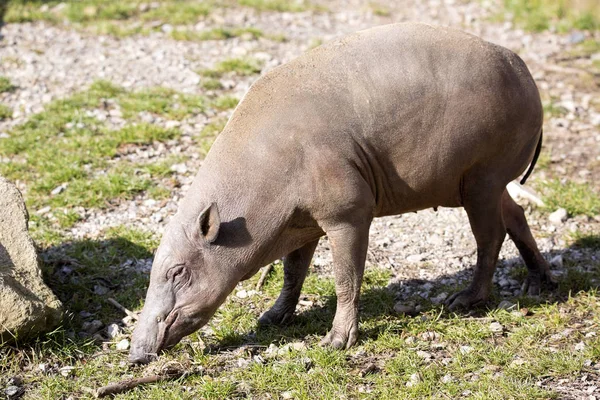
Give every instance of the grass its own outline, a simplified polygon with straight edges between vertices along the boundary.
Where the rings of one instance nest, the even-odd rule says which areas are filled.
[[[255,59],[249,58],[231,58],[219,62],[214,68],[201,71],[199,73],[207,78],[219,78],[228,73],[241,76],[248,76],[260,73],[262,69],[261,62]]]
[[[373,3],[369,3],[369,6],[374,15],[380,16],[383,17],[387,17],[391,15],[391,11],[386,7],[380,4],[372,2]]]
[[[600,6],[598,2],[591,0],[504,0],[504,11],[510,13],[514,22],[528,30],[537,32],[546,30],[550,28],[554,28],[561,32],[565,32],[574,29],[594,31],[600,28]]]
[[[335,351],[317,346],[318,340],[329,328],[335,305],[333,279],[311,274],[307,277],[302,297],[315,303],[300,312],[293,323],[285,327],[256,327],[256,317],[273,303],[282,285],[282,265],[276,264],[261,293],[246,298],[230,297],[208,325],[210,329],[196,334],[166,353],[151,368],[158,368],[166,363],[175,363],[191,370],[201,367],[203,372],[180,381],[142,386],[118,398],[189,398],[189,389],[199,398],[280,398],[284,394],[298,399],[377,398],[427,398],[544,399],[561,397],[551,388],[561,379],[572,382],[583,373],[594,377],[596,369],[588,360],[597,360],[600,353],[600,339],[588,332],[596,332],[600,307],[595,289],[586,286],[583,291],[569,293],[567,286],[546,300],[522,299],[521,306],[530,309],[528,314],[493,309],[485,310],[476,319],[450,313],[441,306],[428,305],[418,318],[393,314],[394,295],[384,288],[390,276],[388,271],[375,267],[367,270],[362,288],[359,344],[348,351]],[[69,307],[71,318],[56,332],[34,344],[0,348],[0,368],[6,377],[19,373],[27,383],[27,396],[47,398],[85,394],[85,388],[95,388],[128,375],[141,376],[145,370],[124,364],[126,354],[114,350],[114,342],[107,342],[103,352],[97,352],[102,344],[75,334],[86,320],[98,319],[106,323],[121,317],[120,312],[99,301],[92,291],[109,268],[114,286],[109,293],[131,309],[140,309],[146,277],[118,266],[128,260],[147,259],[156,245],[155,237],[145,232],[120,226],[106,232],[104,240],[66,243],[56,251],[77,260],[76,279],[68,278],[63,284],[51,277],[51,284]],[[74,366],[73,375],[65,377],[58,372],[62,366]],[[490,322],[500,322],[505,332],[497,333],[490,330]],[[256,275],[238,288],[253,289],[257,280]],[[50,370],[43,374],[35,366],[41,363],[49,364]],[[93,310],[93,317],[82,317],[81,311]],[[580,350],[573,350],[580,341],[585,345]],[[598,278],[597,268],[588,278]],[[299,342],[306,343],[297,347],[290,345]],[[570,328],[570,335],[561,334]],[[266,349],[275,343],[275,350]]]
[[[196,139],[197,141],[200,153],[204,156],[206,156],[214,140],[223,129],[227,121],[227,120],[223,118],[219,118],[214,120],[205,126],[200,133],[199,137]]]
[[[543,189],[545,206],[550,210],[555,210],[562,207],[571,215],[581,215],[594,216],[600,214],[600,195],[595,191],[594,187],[587,183],[577,183],[569,181],[565,182],[558,180],[553,180],[544,184]]]
[[[250,27],[242,28],[230,28],[220,27],[199,32],[190,30],[175,30],[171,32],[171,37],[176,40],[194,41],[217,40],[224,40],[239,37],[245,38],[251,40],[257,39],[263,36],[263,32],[259,29]]]
[[[12,180],[18,180],[25,183],[28,206],[34,209],[47,205],[53,208],[92,207],[107,207],[113,202],[125,200],[145,191],[151,191],[156,195],[162,192],[156,188],[158,177],[153,169],[125,161],[115,162],[127,146],[146,146],[175,139],[180,135],[180,131],[142,122],[137,119],[140,112],[151,113],[164,118],[177,120],[202,112],[207,102],[204,97],[177,93],[171,89],[155,88],[132,92],[104,81],[97,81],[86,91],[48,104],[43,112],[31,116],[29,120],[9,131],[10,137],[0,141],[0,154],[11,159],[10,163],[0,163],[0,173]],[[97,119],[90,113],[101,108],[107,103],[109,108],[119,110],[128,123],[120,129],[109,128],[105,121]],[[54,195],[49,194],[60,185],[66,185],[63,191]]]
[[[11,118],[13,114],[13,111],[10,107],[3,104],[0,104],[0,120]]]
[[[213,2],[207,1],[182,0],[176,1],[162,1],[149,4],[139,0],[125,0],[117,2],[108,2],[101,0],[84,0],[69,2],[25,0],[12,0],[8,5],[4,19],[6,23],[18,23],[42,20],[57,24],[67,21],[72,24],[87,25],[111,21],[128,21],[134,19],[139,19],[143,21],[156,21],[173,25],[192,24],[209,15],[213,8]]]
[[[13,90],[15,88],[9,78],[2,76],[0,76],[0,93],[9,92]]]
[[[174,29],[170,34],[173,39],[194,41],[211,40],[222,40],[240,36],[256,39],[264,35],[257,28],[215,28],[202,32],[193,31],[188,28],[209,16],[216,7],[228,9],[238,6],[251,7],[259,11],[296,12],[322,9],[304,0],[287,1],[281,0],[163,0],[156,2],[147,2],[140,0],[125,0],[117,2],[110,2],[102,0],[84,0],[65,2],[54,0],[11,0],[7,5],[4,21],[8,23],[18,23],[42,21],[58,25],[67,25],[80,29],[89,30],[97,34],[108,34],[121,37],[139,34],[146,35],[153,31],[158,31],[165,24],[187,29]],[[281,35],[268,35],[270,39],[277,41],[286,38]]]
[[[244,6],[251,7],[257,10],[262,11],[294,12],[299,12],[306,11],[314,7],[306,0],[294,0],[290,1],[282,0],[237,0],[237,4]]]
[[[218,97],[212,101],[212,106],[219,111],[228,110],[236,107],[239,102],[239,98],[228,95],[224,95],[219,97]]]

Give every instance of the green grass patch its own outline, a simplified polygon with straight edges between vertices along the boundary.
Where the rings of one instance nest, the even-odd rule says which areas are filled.
[[[504,4],[505,12],[510,13],[514,22],[528,30],[533,31],[542,31],[554,27],[561,32],[566,32],[572,29],[588,30],[592,31],[600,28],[600,4],[592,0],[504,0]]]
[[[565,116],[567,114],[567,110],[563,107],[559,105],[557,105],[553,100],[543,103],[543,107],[544,113],[546,117],[552,117],[556,118]]]
[[[227,118],[219,118],[212,121],[205,126],[200,133],[196,140],[198,144],[199,150],[202,155],[205,156],[207,155],[209,150],[217,136],[221,133],[227,122]]]
[[[600,196],[590,184],[584,183],[577,183],[569,181],[564,183],[559,180],[554,180],[544,184],[543,190],[544,194],[544,200],[549,210],[554,210],[561,207],[566,209],[570,215],[581,215],[594,216],[600,214]]]
[[[150,112],[167,119],[181,119],[204,110],[205,99],[200,96],[187,95],[163,88],[155,88],[132,92],[104,81],[97,81],[86,91],[48,104],[43,112],[33,115],[24,123],[12,129],[9,137],[0,141],[0,154],[11,159],[10,163],[0,163],[0,172],[9,179],[25,182],[27,186],[26,197],[29,206],[35,209],[47,205],[54,207],[108,207],[116,200],[130,199],[141,192],[152,190],[155,196],[164,197],[166,193],[157,189],[156,181],[165,175],[161,168],[149,168],[124,162],[116,164],[112,161],[128,146],[149,145],[156,142],[164,142],[178,138],[180,131],[136,121],[139,111]],[[118,107],[128,122],[122,129],[110,129],[105,122],[94,117],[92,111],[102,109],[107,103],[112,107]],[[66,186],[59,194],[51,195],[51,191],[62,185]]]
[[[573,246],[582,248],[586,248],[596,250],[600,250],[600,233],[596,234],[584,233],[577,231],[572,234]]]
[[[9,78],[2,76],[0,76],[0,93],[8,92],[14,90],[15,87],[12,83]]]
[[[117,22],[124,23],[140,21],[168,23],[174,25],[184,25],[193,24],[210,14],[213,7],[213,1],[179,0],[175,1],[145,2],[138,0],[125,0],[117,2],[111,2],[100,0],[84,0],[68,2],[52,1],[20,0],[11,0],[8,5],[4,18],[6,23],[18,23],[44,20],[57,25],[67,21],[71,24],[85,27],[108,22]],[[125,32],[128,28],[122,27],[121,33]],[[136,33],[132,29],[129,33]]]
[[[210,78],[205,78],[201,80],[201,85],[204,89],[209,90],[219,90],[223,88],[223,86],[219,80],[218,79]]]
[[[191,114],[197,114],[203,112],[205,108],[205,98],[201,96],[178,93],[171,89],[160,87],[146,89],[136,92],[128,93],[124,96],[119,96],[118,100],[125,117],[131,117],[142,111],[149,112],[162,116],[169,119],[180,120]]]
[[[294,12],[299,12],[306,11],[315,7],[305,0],[294,0],[290,1],[282,0],[237,0],[237,4],[244,6],[251,7],[257,10],[262,11]]]
[[[202,75],[208,78],[219,78],[225,74],[230,73],[241,76],[248,76],[260,73],[262,69],[262,65],[258,60],[249,58],[231,58],[219,62],[214,68],[198,72]]]
[[[200,398],[271,398],[292,397],[297,399],[378,398],[421,399],[425,398],[526,399],[561,398],[564,394],[551,389],[559,385],[567,388],[584,374],[594,379],[596,373],[593,364],[600,354],[600,341],[596,335],[600,307],[596,290],[588,286],[581,293],[562,287],[551,302],[531,300],[520,305],[529,308],[528,315],[502,310],[481,310],[477,318],[450,313],[441,306],[433,305],[417,317],[395,315],[392,310],[396,298],[385,286],[391,276],[389,270],[368,267],[365,274],[360,304],[360,335],[358,344],[349,350],[337,351],[319,347],[318,342],[330,327],[335,309],[335,286],[332,278],[309,274],[302,291],[303,299],[310,299],[314,304],[301,310],[293,322],[285,327],[257,327],[256,318],[273,304],[282,285],[282,264],[276,264],[260,293],[244,298],[231,295],[209,323],[210,330],[195,334],[165,354],[150,368],[158,368],[166,363],[183,366],[187,370],[202,368],[202,374],[189,376],[183,380],[138,387],[120,397],[128,399],[188,398],[190,393]],[[60,329],[36,343],[15,348],[0,348],[0,366],[7,377],[18,373],[26,381],[28,397],[57,398],[63,393],[83,393],[86,387],[96,387],[124,379],[125,375],[142,376],[150,370],[127,367],[126,354],[114,351],[114,343],[107,343],[108,350],[99,352],[100,345],[85,337],[73,336],[86,320],[97,319],[107,323],[121,314],[93,293],[96,285],[107,285],[106,271],[111,270],[109,294],[131,309],[140,310],[147,278],[118,266],[129,261],[148,258],[157,244],[155,237],[146,232],[120,226],[104,232],[102,239],[67,242],[58,248],[58,253],[76,260],[74,276],[59,284],[51,279],[51,284],[69,308],[71,317]],[[41,363],[57,366],[54,372],[39,375],[35,367]],[[57,370],[66,364],[75,368],[72,376],[64,377]],[[258,274],[238,287],[247,291],[255,287]],[[489,328],[493,321],[501,324],[504,332],[494,332]],[[80,312],[92,310],[92,317],[81,316]],[[569,260],[565,265],[570,271],[575,269]]]
[[[171,32],[171,37],[176,40],[194,41],[217,40],[225,40],[237,37],[246,38],[250,40],[254,40],[259,38],[264,35],[260,29],[250,27],[244,28],[228,28],[221,27],[199,32],[191,30],[175,30]]]
[[[228,95],[224,95],[219,97],[218,97],[212,101],[211,105],[219,111],[228,110],[236,107],[240,100],[236,97]]]
[[[369,6],[374,15],[385,17],[387,17],[391,15],[391,14],[390,10],[386,7],[380,4],[376,3],[370,3]]]
[[[0,120],[11,118],[13,114],[13,110],[10,107],[3,104],[0,104]]]

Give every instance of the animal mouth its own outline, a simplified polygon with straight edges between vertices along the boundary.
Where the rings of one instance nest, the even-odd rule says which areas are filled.
[[[165,348],[166,343],[168,338],[168,332],[171,327],[177,320],[179,316],[179,310],[173,310],[168,316],[164,323],[164,327],[161,331],[161,335],[159,339],[157,348],[157,352]]]

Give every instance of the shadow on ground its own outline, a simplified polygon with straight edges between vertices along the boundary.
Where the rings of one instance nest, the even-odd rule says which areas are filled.
[[[148,283],[152,254],[148,249],[122,237],[115,237],[101,241],[85,240],[69,242],[47,249],[43,252],[45,280],[66,307],[65,320],[60,331],[60,339],[55,341],[59,346],[65,342],[92,345],[92,350],[102,344],[100,337],[94,335],[103,332],[104,325],[127,317],[124,313],[109,303],[108,299],[113,298],[126,308],[132,310],[140,309],[143,301]],[[417,318],[433,309],[440,313],[440,319],[454,315],[429,300],[442,292],[451,293],[461,288],[461,281],[469,282],[470,270],[464,270],[451,275],[443,275],[431,280],[413,279],[391,284],[386,287],[369,283],[366,275],[367,288],[362,290],[360,308],[360,341],[376,338],[384,329],[390,331],[390,321],[395,319],[394,305],[398,300],[417,304],[420,308]],[[516,295],[500,297],[498,285],[487,305],[464,313],[473,316],[495,308],[500,301],[505,300],[527,307],[543,303],[559,303],[565,301],[570,294],[597,288],[600,284],[600,235],[581,236],[568,248],[562,251],[544,254],[548,260],[560,254],[563,259],[563,269],[553,271],[559,275],[559,286],[552,292],[546,292],[535,298]],[[255,332],[234,332],[220,339],[209,351],[218,351],[222,349],[251,343],[265,345],[275,342],[299,341],[309,335],[324,336],[331,325],[336,306],[335,296],[320,297],[318,304],[297,315],[291,324],[284,327],[256,326]],[[510,259],[499,263],[499,269],[521,282],[527,272],[521,259]],[[426,285],[431,287],[428,296],[422,296],[420,290]],[[402,322],[398,320],[398,332],[402,331]],[[103,325],[93,324],[95,320],[102,321]],[[448,281],[456,282],[450,288]]]
[[[96,345],[102,344],[102,339],[94,334],[102,333],[106,324],[121,320],[127,315],[110,303],[107,299],[112,298],[129,310],[137,310],[143,301],[148,283],[152,254],[148,249],[122,237],[115,237],[101,241],[89,240],[70,241],[57,246],[46,249],[42,252],[44,280],[62,302],[65,309],[65,316],[62,326],[58,331],[63,340],[77,343],[93,341]],[[39,338],[43,341],[49,338]],[[60,338],[56,343],[60,345]]]
[[[389,331],[391,325],[402,331],[402,322],[398,320],[399,324],[389,324],[395,318],[394,305],[397,301],[416,304],[419,311],[413,317],[418,318],[435,309],[440,318],[448,318],[455,314],[437,304],[433,303],[430,299],[443,292],[450,294],[466,285],[471,279],[471,270],[464,270],[451,275],[443,275],[431,280],[413,279],[391,284],[386,287],[369,286],[362,289],[360,305],[360,332],[359,343],[369,339],[376,339],[384,330]],[[488,303],[475,309],[461,312],[465,316],[475,317],[483,315],[489,310],[496,308],[501,301],[505,300],[523,307],[532,307],[540,304],[565,302],[571,295],[596,289],[600,286],[600,235],[587,235],[579,238],[565,250],[543,254],[548,260],[561,255],[563,267],[552,270],[559,279],[558,287],[552,289],[546,288],[539,297],[521,296],[519,287],[512,287],[513,294],[501,296],[499,286],[495,283],[493,293]],[[283,327],[265,326],[257,326],[256,330],[246,334],[238,333],[221,339],[215,347],[209,348],[210,352],[217,352],[225,348],[247,344],[268,345],[273,342],[287,342],[301,340],[308,335],[324,336],[329,329],[334,316],[336,305],[336,296],[326,296],[320,303],[303,312],[299,313],[289,325]],[[521,283],[527,274],[523,261],[519,258],[500,261],[498,268]],[[425,285],[432,286],[428,296],[422,296],[420,290]],[[402,295],[398,295],[400,287],[405,288]],[[449,280],[456,283],[448,285]]]

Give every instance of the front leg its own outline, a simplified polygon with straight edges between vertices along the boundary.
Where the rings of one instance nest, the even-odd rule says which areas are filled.
[[[283,287],[277,300],[274,305],[259,318],[259,324],[266,325],[272,324],[277,325],[288,323],[294,315],[295,309],[301,293],[301,289],[307,273],[314,252],[318,243],[318,239],[292,252],[283,258],[284,270],[284,282]]]
[[[358,334],[358,306],[368,244],[369,227],[371,219],[365,222],[345,225],[326,232],[330,240],[333,257],[337,302],[337,306],[332,328],[328,334],[322,339],[321,344],[330,346],[337,349],[348,348],[357,342]]]

